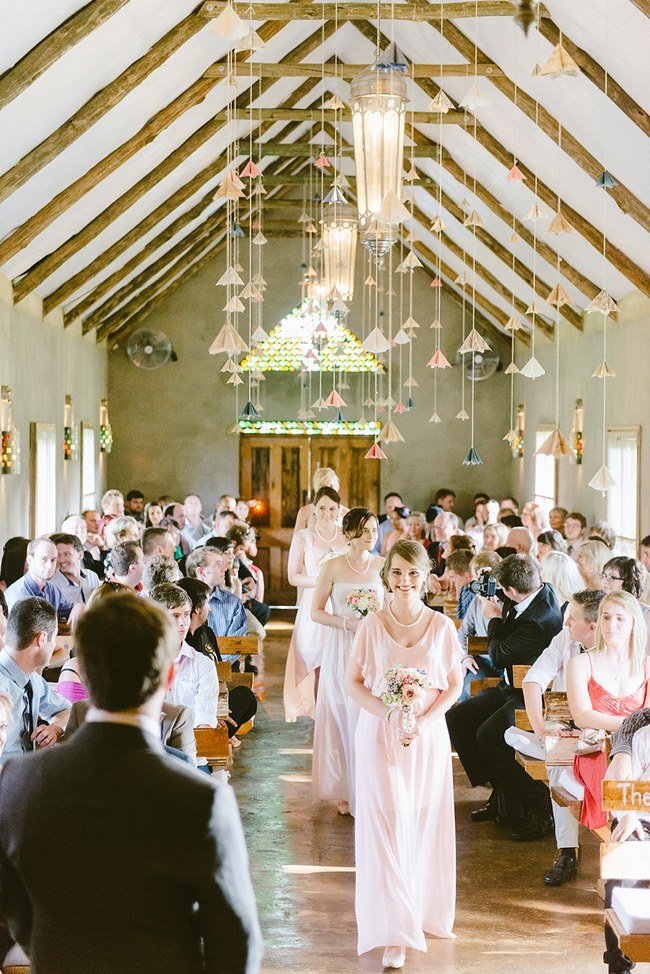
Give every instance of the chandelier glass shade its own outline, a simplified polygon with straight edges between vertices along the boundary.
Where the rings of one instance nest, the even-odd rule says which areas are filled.
[[[353,298],[355,264],[358,234],[356,209],[349,205],[333,204],[325,211],[322,221],[322,245],[323,267],[322,282],[327,296],[339,296],[345,301],[349,301]]]

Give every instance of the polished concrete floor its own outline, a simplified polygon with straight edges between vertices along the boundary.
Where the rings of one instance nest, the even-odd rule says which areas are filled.
[[[262,696],[255,729],[244,738],[235,758],[232,781],[237,793],[248,842],[252,873],[266,945],[263,972],[282,970],[318,974],[334,971],[381,971],[380,950],[357,958],[354,901],[353,819],[340,817],[332,806],[311,802],[311,721],[305,719],[292,725],[283,723],[282,679],[289,636],[289,628],[273,621],[266,641],[259,683]],[[408,951],[405,971],[412,973],[461,974],[530,974],[606,972],[602,959],[602,902],[594,892],[598,873],[598,841],[585,832],[578,877],[565,887],[550,890],[541,879],[556,855],[553,838],[521,845],[510,841],[503,830],[492,824],[472,825],[467,816],[488,793],[482,789],[470,790],[463,772],[455,758],[458,876],[455,941],[428,940],[428,954]],[[650,965],[637,965],[638,974],[650,971]]]

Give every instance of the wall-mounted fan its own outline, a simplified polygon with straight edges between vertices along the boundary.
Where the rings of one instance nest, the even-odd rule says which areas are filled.
[[[127,354],[132,363],[137,367],[146,370],[155,370],[165,365],[172,356],[172,345],[166,334],[160,331],[145,329],[139,329],[130,336],[127,348]]]
[[[454,362],[455,365],[460,365],[463,367],[465,376],[471,381],[481,381],[488,378],[501,369],[501,361],[498,352],[492,349],[481,352],[475,352],[474,355],[457,353]]]

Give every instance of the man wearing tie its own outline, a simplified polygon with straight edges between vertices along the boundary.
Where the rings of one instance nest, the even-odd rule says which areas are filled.
[[[494,791],[487,805],[471,813],[473,821],[496,821],[513,829],[512,837],[520,841],[541,838],[552,830],[546,788],[541,789],[516,762],[514,750],[504,741],[504,731],[514,724],[514,710],[525,707],[522,691],[513,687],[513,665],[531,665],[562,628],[562,617],[554,589],[547,583],[542,584],[537,564],[529,556],[519,554],[506,557],[493,571],[503,595],[503,607],[497,601],[480,597],[484,614],[488,621],[488,652],[493,666],[505,669],[504,677],[497,687],[487,689],[453,708],[446,715],[451,740],[473,786],[490,783]]]
[[[0,691],[7,693],[13,702],[12,720],[9,728],[3,760],[26,753],[35,749],[55,744],[63,734],[69,717],[70,703],[56,692],[40,675],[40,670],[48,665],[54,649],[57,632],[57,617],[55,608],[42,598],[30,597],[17,601],[9,613],[5,638],[5,647],[0,653]],[[39,719],[49,722],[39,725]]]

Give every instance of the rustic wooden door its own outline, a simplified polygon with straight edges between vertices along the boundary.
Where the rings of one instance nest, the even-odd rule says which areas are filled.
[[[296,591],[287,582],[287,558],[298,508],[309,499],[310,480],[317,467],[329,466],[336,470],[341,482],[341,497],[347,507],[366,506],[373,510],[379,510],[379,463],[362,459],[374,441],[368,437],[322,437],[241,435],[240,440],[240,496],[258,501],[257,508],[251,512],[251,522],[261,534],[256,562],[265,574],[268,603],[279,605],[295,605]]]

